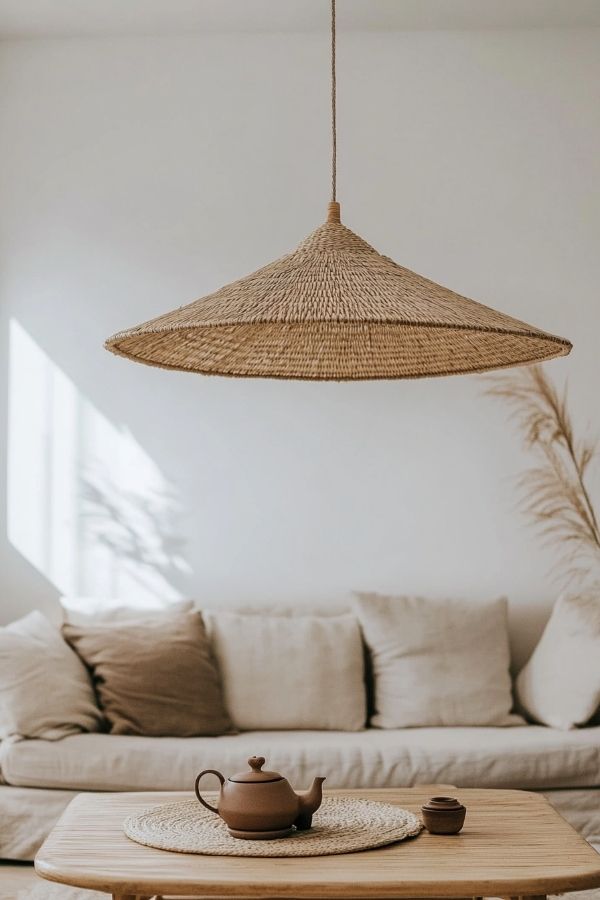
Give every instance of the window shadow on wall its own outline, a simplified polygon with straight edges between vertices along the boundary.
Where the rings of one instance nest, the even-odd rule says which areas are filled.
[[[10,543],[61,592],[69,596],[120,599],[129,606],[160,607],[181,598],[176,584],[190,569],[184,554],[184,541],[179,526],[181,507],[177,493],[164,477],[158,467],[126,428],[113,425],[78,389],[74,383],[44,351],[17,320],[10,321],[9,348],[8,479],[7,530]]]

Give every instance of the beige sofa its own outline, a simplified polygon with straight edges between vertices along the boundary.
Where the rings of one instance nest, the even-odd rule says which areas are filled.
[[[412,786],[417,783],[450,783],[462,787],[519,788],[543,792],[563,815],[592,843],[600,846],[600,726],[563,731],[541,726],[524,724],[511,727],[429,727],[394,729],[367,728],[359,731],[245,731],[218,737],[154,738],[93,733],[74,734],[55,741],[10,739],[0,745],[0,858],[30,860],[70,799],[81,791],[190,790],[196,774],[203,768],[218,768],[228,775],[243,768],[249,755],[265,755],[271,767],[283,772],[298,789],[307,786],[314,774],[327,776],[326,787],[337,788]]]

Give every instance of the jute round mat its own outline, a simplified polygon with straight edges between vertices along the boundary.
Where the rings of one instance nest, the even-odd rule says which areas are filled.
[[[307,831],[299,831],[285,839],[258,841],[237,839],[230,836],[226,826],[221,818],[205,809],[194,799],[180,801],[148,809],[139,815],[128,818],[123,825],[125,834],[134,841],[152,847],[171,851],[209,855],[260,857],[292,857],[342,854],[391,844],[419,834],[423,826],[419,818],[411,812],[389,804],[366,800],[345,798],[326,798],[313,818],[313,827]]]

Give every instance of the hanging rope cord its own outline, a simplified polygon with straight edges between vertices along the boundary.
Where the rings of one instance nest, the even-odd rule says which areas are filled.
[[[337,198],[337,145],[336,120],[337,114],[336,103],[336,0],[331,0],[331,131],[332,143],[331,148],[332,152],[331,167],[331,198],[332,202],[336,202]]]

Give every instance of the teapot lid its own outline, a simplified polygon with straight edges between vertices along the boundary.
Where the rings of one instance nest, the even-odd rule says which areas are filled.
[[[264,757],[253,756],[247,760],[250,767],[250,771],[241,772],[230,777],[228,781],[243,783],[271,782],[282,780],[282,776],[279,773],[270,771],[262,771],[262,767],[266,761]]]

